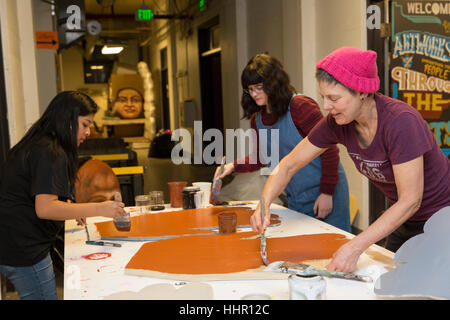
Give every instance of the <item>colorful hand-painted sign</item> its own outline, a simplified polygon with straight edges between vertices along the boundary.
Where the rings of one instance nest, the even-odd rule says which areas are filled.
[[[397,0],[392,2],[392,38],[390,71],[391,81],[391,97],[404,101],[416,108],[427,122],[444,154],[450,157],[450,43],[450,1],[421,1]]]

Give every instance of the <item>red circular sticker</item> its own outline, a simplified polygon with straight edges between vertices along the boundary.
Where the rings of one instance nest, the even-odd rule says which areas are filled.
[[[90,260],[100,260],[108,258],[111,256],[111,253],[101,252],[100,253],[96,253],[90,254],[86,256],[84,256],[85,259]]]

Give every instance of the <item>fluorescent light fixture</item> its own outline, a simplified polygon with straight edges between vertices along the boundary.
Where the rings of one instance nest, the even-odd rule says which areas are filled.
[[[109,45],[105,44],[102,48],[101,52],[103,55],[110,54],[119,54],[124,48],[124,46],[118,45]]]

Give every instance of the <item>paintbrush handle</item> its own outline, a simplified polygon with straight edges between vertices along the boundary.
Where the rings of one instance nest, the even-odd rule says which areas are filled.
[[[346,279],[351,280],[355,280],[365,282],[372,282],[372,280],[370,277],[355,275],[357,274],[334,271],[321,270],[317,270],[319,275],[336,278]]]
[[[212,190],[212,198],[213,200],[217,200],[218,196],[219,195],[222,184],[222,180],[219,178],[218,178],[213,181]]]
[[[89,242],[90,238],[89,233],[87,225],[85,225],[85,230],[87,235],[87,239]]]
[[[117,192],[115,192],[114,195],[114,201],[122,202],[122,198],[121,193]]]
[[[265,210],[264,197],[261,197],[260,204],[261,219],[261,223],[262,225],[264,224],[265,216]]]

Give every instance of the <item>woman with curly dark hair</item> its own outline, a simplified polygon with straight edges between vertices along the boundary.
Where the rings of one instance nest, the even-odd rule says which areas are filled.
[[[299,142],[307,136],[311,130],[323,117],[319,107],[313,99],[298,93],[290,83],[289,76],[284,70],[282,64],[275,58],[267,54],[259,54],[250,59],[241,76],[241,80],[243,91],[241,102],[244,112],[244,117],[250,120],[252,128],[257,132],[262,129],[267,129],[267,139],[261,139],[257,133],[257,148],[254,152],[259,155],[259,149],[264,147],[267,151],[273,148],[270,134],[272,129],[278,129],[279,135],[279,161],[293,150]],[[350,231],[349,202],[348,184],[344,170],[339,161],[338,147],[332,146],[312,163],[296,173],[284,188],[290,209],[321,219],[328,223],[346,231]],[[250,172],[261,169],[264,165],[259,157],[250,155],[244,159],[240,159],[225,165],[223,173],[220,178],[232,173]],[[257,159],[257,163],[252,164],[250,159]],[[217,168],[215,176],[219,175]]]

